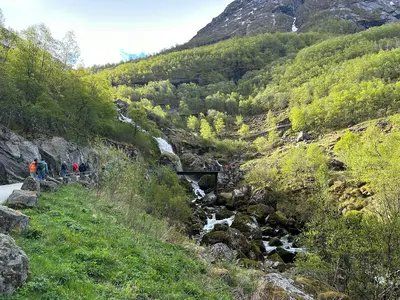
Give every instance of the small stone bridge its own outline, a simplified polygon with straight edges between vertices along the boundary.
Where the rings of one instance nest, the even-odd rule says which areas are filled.
[[[213,175],[215,179],[214,180],[214,191],[216,196],[218,192],[218,176],[219,172],[217,171],[179,171],[178,170],[177,175],[183,175],[183,176],[187,175],[188,176],[195,175],[201,178],[202,176],[209,175]]]

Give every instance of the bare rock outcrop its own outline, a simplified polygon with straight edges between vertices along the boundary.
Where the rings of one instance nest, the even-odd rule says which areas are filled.
[[[15,232],[19,232],[24,230],[28,228],[29,222],[29,217],[17,211],[4,206],[0,206],[0,233],[7,234],[9,234],[14,231]]]
[[[36,206],[38,198],[37,193],[34,191],[16,190],[15,189],[11,195],[10,195],[6,201],[6,205],[9,207],[18,209],[19,208],[28,208]]]
[[[0,234],[0,293],[8,295],[12,295],[15,291],[25,283],[28,277],[29,269],[29,260],[26,254],[21,248],[17,246],[13,238],[9,236],[4,234]]]

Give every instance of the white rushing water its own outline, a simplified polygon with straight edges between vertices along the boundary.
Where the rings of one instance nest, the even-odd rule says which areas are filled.
[[[154,138],[157,142],[161,153],[170,153],[175,155],[175,154],[171,145],[165,140],[161,138],[158,138],[154,137]]]
[[[188,180],[189,181],[190,181],[195,194],[197,197],[198,198],[193,201],[195,202],[197,200],[201,199],[206,196],[205,192],[200,188],[197,182],[192,181]]]
[[[293,242],[289,242],[289,236],[284,236],[281,240],[281,241],[283,244],[281,247],[288,251],[292,253],[305,253],[307,249],[303,248],[293,248]],[[271,253],[279,247],[274,246],[270,246],[268,241],[263,241],[267,254],[269,254]]]
[[[147,133],[147,131],[142,128],[138,125],[131,119],[125,116],[121,113],[120,112],[118,120],[119,119],[120,122],[121,120],[121,122],[130,124],[135,127],[140,131],[144,133]]]
[[[203,229],[205,233],[212,231],[217,224],[222,224],[226,225],[231,226],[234,221],[235,217],[235,215],[234,215],[229,218],[221,220],[217,220],[216,218],[216,214],[213,214],[211,219],[207,219],[207,223],[204,227]]]
[[[16,183],[18,184],[5,185],[1,185],[0,188],[0,204],[4,203],[12,193],[15,190],[20,190],[23,184],[21,183]]]
[[[296,22],[297,18],[295,16],[292,26],[292,32],[297,32],[298,30],[298,28],[296,26]]]

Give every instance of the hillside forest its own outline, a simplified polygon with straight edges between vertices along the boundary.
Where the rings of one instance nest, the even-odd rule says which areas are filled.
[[[240,161],[241,168],[245,173],[245,182],[257,190],[266,190],[278,199],[278,208],[288,219],[293,218],[303,227],[300,241],[309,251],[296,259],[296,273],[315,279],[354,299],[396,299],[400,294],[400,172],[400,24],[391,24],[348,35],[333,32],[277,33],[230,39],[206,46],[162,53],[121,64],[86,68],[79,66],[79,48],[71,31],[61,40],[55,39],[45,25],[39,24],[20,32],[2,27],[0,34],[0,123],[27,137],[39,134],[62,136],[72,141],[87,142],[99,137],[137,146],[145,152],[156,147],[152,137],[168,127],[181,130],[202,146],[215,146],[218,158],[225,163]],[[129,117],[148,133],[135,130],[131,125],[119,122],[114,103],[117,99],[130,103]],[[157,218],[186,219],[188,212],[166,214],[159,206]],[[313,137],[306,142],[295,141],[300,131]],[[161,190],[145,199],[161,199]],[[171,202],[171,212],[180,205]]]

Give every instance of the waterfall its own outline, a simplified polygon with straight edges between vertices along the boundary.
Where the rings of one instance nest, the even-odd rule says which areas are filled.
[[[231,226],[234,221],[235,217],[235,215],[234,215],[229,218],[221,220],[216,220],[216,214],[213,214],[212,217],[213,218],[207,219],[207,223],[204,227],[203,229],[205,233],[212,231],[217,224],[222,224],[226,225]]]
[[[161,153],[168,153],[176,155],[173,150],[172,146],[165,140],[161,138],[158,138],[154,137],[154,138],[157,142]]]
[[[131,125],[135,127],[140,131],[144,133],[147,133],[147,131],[142,128],[138,125],[131,119],[125,116],[120,112],[119,111],[119,116],[118,118],[120,122],[125,123],[131,124]]]
[[[292,28],[292,32],[297,32],[298,30],[298,28],[296,26],[296,22],[297,18],[295,16],[293,21]]]

